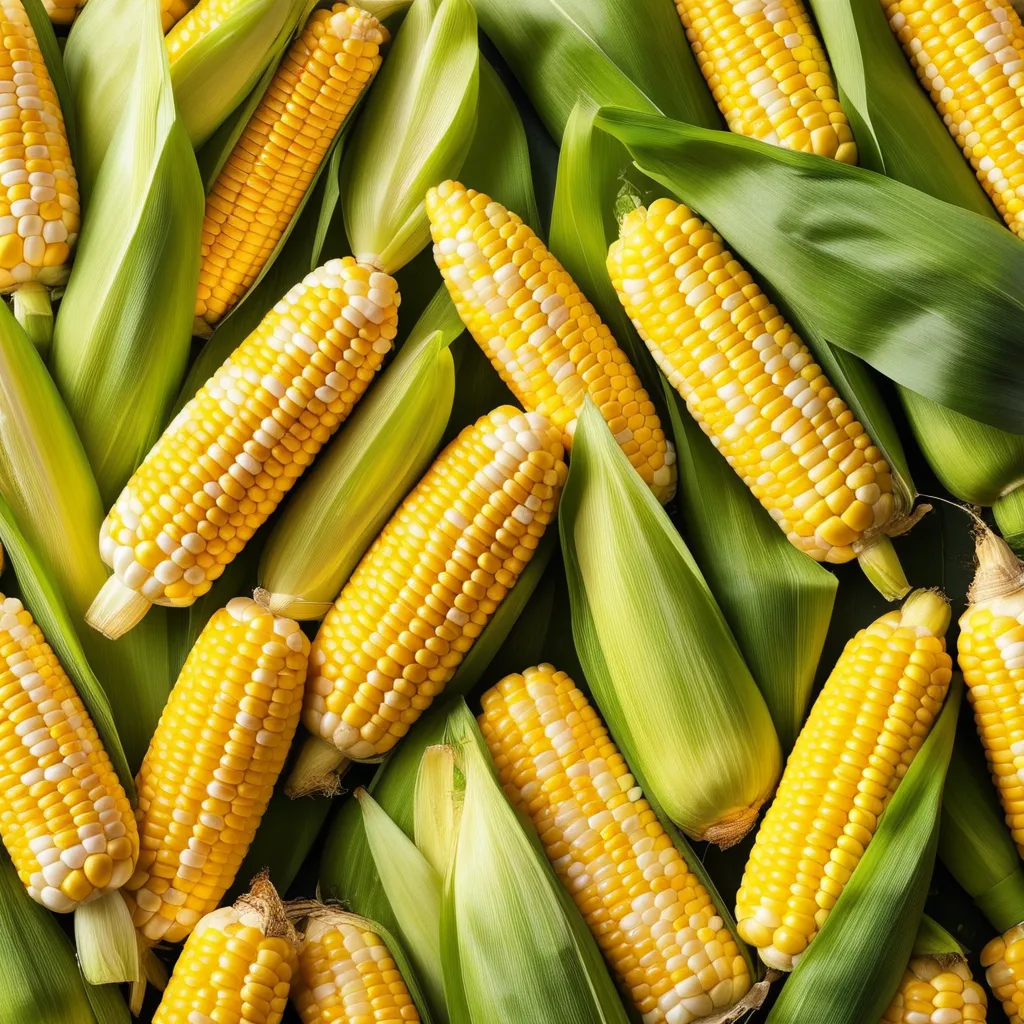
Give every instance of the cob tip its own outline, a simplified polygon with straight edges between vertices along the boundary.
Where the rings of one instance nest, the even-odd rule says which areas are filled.
[[[285,795],[291,799],[318,795],[332,797],[339,794],[341,780],[351,762],[333,743],[316,736],[308,736],[301,748],[284,788]]]
[[[116,640],[129,631],[142,620],[152,606],[150,601],[137,592],[127,587],[116,575],[111,575],[108,579],[90,606],[85,617],[88,624],[110,640]]]
[[[906,596],[912,589],[906,577],[890,537],[885,534],[878,534],[859,549],[857,554],[858,562],[865,575],[872,584],[887,601],[892,602],[899,600]]]
[[[968,593],[968,600],[972,605],[1009,595],[1024,589],[1024,565],[1005,541],[980,520],[975,522],[975,544],[976,572]]]

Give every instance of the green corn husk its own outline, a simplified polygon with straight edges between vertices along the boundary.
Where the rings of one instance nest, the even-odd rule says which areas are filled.
[[[696,564],[666,514],[616,445],[597,408],[587,399],[579,418],[569,476],[560,501],[559,524],[571,600],[573,636],[591,691],[613,738],[653,799],[689,836],[728,847],[747,834],[777,780],[781,769],[781,749],[771,718],[723,615]]]
[[[151,14],[140,27],[141,43],[127,107],[98,174],[84,223],[75,265],[55,323],[51,371],[74,419],[106,503],[111,503],[160,432],[182,378],[190,349],[191,327],[199,269],[200,234],[204,202],[198,173],[185,130],[175,111],[157,10],[146,6]],[[113,0],[96,0],[89,13],[108,8]],[[78,83],[81,91],[88,92],[88,83]]]
[[[394,273],[412,259],[429,241],[429,226],[423,204],[427,188],[459,172],[473,139],[477,108],[479,76],[476,16],[469,0],[413,0],[348,146],[342,167],[341,192],[345,226],[354,257]],[[433,87],[443,80],[444,89]]]
[[[537,839],[524,825],[506,800],[491,767],[487,749],[466,703],[458,702],[449,716],[445,731],[465,782],[460,823],[450,852],[441,907],[440,948],[451,1024],[625,1024],[629,1019],[589,930],[549,865]]]
[[[573,106],[580,95],[592,96],[597,103],[662,113],[689,123],[717,129],[723,124],[695,60],[673,5],[665,0],[634,0],[630,3],[596,3],[592,0],[474,0],[483,31],[495,44],[529,96],[554,139],[560,139]]]
[[[601,110],[596,123],[624,143],[639,168],[710,220],[746,267],[757,272],[808,340],[823,339],[847,356],[858,356],[891,380],[951,409],[1007,431],[1021,431],[1024,420],[1024,363],[1019,358],[1019,324],[1024,311],[1024,279],[1021,240],[988,218],[949,205],[905,185],[866,170],[722,132],[715,132],[620,108]],[[845,389],[819,347],[815,350],[834,385],[854,404],[855,391]]]
[[[75,634],[108,698],[130,768],[135,769],[143,755],[173,682],[168,663],[167,611],[159,608],[131,636],[113,644],[85,624],[84,614],[108,575],[98,552],[98,535],[104,512],[97,487],[71,420],[42,361],[5,305],[0,304],[0,496],[25,543],[52,579],[52,590],[63,598],[74,632],[57,619],[59,606],[47,601],[52,620],[46,620],[43,602],[35,601],[42,627],[86,697],[90,687],[75,649]],[[3,535],[24,583],[35,571],[23,572],[17,562],[17,543],[8,527]],[[101,711],[96,716],[98,726],[104,721]],[[111,738],[112,756],[117,747]]]
[[[93,987],[84,982],[79,972],[73,947],[59,926],[56,917],[29,897],[5,851],[0,851],[0,990],[3,994],[0,1018],[7,1024],[130,1024],[128,1009],[116,986]]]
[[[423,475],[435,453],[449,418],[455,386],[454,364],[448,347],[463,327],[446,292],[442,290],[417,324],[393,364],[344,427],[340,436],[299,486],[266,543],[260,565],[260,587],[267,592],[270,610],[296,619],[321,619],[327,612],[361,557],[414,483]]]
[[[1000,217],[919,83],[880,6],[875,0],[846,0],[845,4],[811,1],[859,147],[861,164],[950,203],[981,214],[1002,226]],[[1024,483],[1024,437],[972,420],[902,387],[901,399],[919,445],[942,484],[960,500],[979,505],[997,505],[1005,531],[1012,536],[1024,534],[1024,493],[1016,493]]]
[[[913,948],[928,889],[938,841],[940,810],[962,692],[962,682],[954,682],[941,714],[881,816],[876,833],[816,938],[801,956],[768,1017],[768,1024],[859,1024],[878,1021],[891,1000]]]
[[[965,951],[960,943],[944,928],[937,922],[926,914],[922,914],[912,949],[912,955],[916,957],[931,957],[946,963],[964,959]]]
[[[195,43],[171,65],[171,81],[178,110],[193,147],[199,148],[252,90],[267,69],[277,64],[308,5],[306,0],[250,0],[244,3],[236,3],[217,27]],[[198,7],[212,0],[200,0]]]
[[[966,722],[952,754],[943,803],[938,855],[957,881],[968,893],[998,933],[1003,933],[1024,921],[1024,869],[1006,825],[974,731]]]
[[[609,244],[618,234],[613,212],[625,154],[616,140],[594,128],[595,105],[581,101],[574,109],[563,135],[551,228],[551,246],[625,348],[656,402],[662,398],[675,436],[680,483],[680,505],[688,539],[764,696],[784,750],[792,746],[803,720],[832,611],[837,583],[833,575],[794,548],[757,503],[739,477],[718,454],[658,372],[617,297],[605,267]],[[794,641],[780,646],[778,636],[792,637]]]

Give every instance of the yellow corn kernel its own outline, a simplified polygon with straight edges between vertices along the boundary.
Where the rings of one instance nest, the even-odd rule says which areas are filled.
[[[951,662],[943,641],[950,617],[948,602],[934,591],[915,591],[900,610],[885,614],[850,640],[819,695],[789,757],[777,794],[759,829],[737,896],[736,916],[740,937],[755,947],[766,965],[784,971],[791,971],[824,922],[874,834],[878,819],[927,735],[943,703],[951,676]]]
[[[398,287],[393,279],[347,258],[329,262],[296,285],[214,374],[171,423],[121,493],[101,528],[100,554],[114,571],[87,616],[94,627],[114,639],[135,624],[153,603],[184,608],[204,594],[271,513],[361,397],[392,346],[397,329]]]
[[[160,0],[160,5],[162,28],[165,35],[190,11],[195,4],[195,0]]]
[[[676,0],[676,7],[703,74],[732,132],[789,148],[856,164],[857,150],[847,119],[839,101],[825,51],[815,32],[803,0]]]
[[[43,0],[43,5],[51,22],[55,25],[67,25],[71,24],[85,3],[85,0]]]
[[[153,1019],[153,1024],[279,1024],[285,1011],[291,984],[297,969],[296,950],[297,939],[273,886],[263,876],[254,880],[251,891],[237,900],[233,906],[215,910],[201,919],[185,945]]]
[[[0,594],[0,835],[31,898],[54,911],[66,912],[121,887],[132,874],[139,852],[139,837],[131,807],[85,707],[33,618],[18,599]]]
[[[482,696],[479,722],[501,782],[511,803],[533,823],[555,872],[573,898],[620,983],[647,1024],[686,1024],[723,1012],[743,998],[751,986],[750,971],[713,900],[664,831],[600,719],[582,692],[565,673],[545,664],[505,678]]]
[[[208,325],[215,325],[241,298],[260,273],[299,206],[344,119],[380,65],[385,32],[377,19],[356,7],[337,2],[330,10],[315,10],[289,50],[207,196],[206,211],[202,232],[202,263],[194,316]],[[172,44],[178,50],[186,41],[181,37]],[[185,27],[181,36],[192,35],[192,27]]]
[[[0,109],[0,167],[4,168],[0,186],[0,292],[10,292],[26,282],[37,281],[45,285],[61,284],[67,279],[70,249],[78,235],[80,222],[78,187],[60,106],[34,31],[21,0],[0,0],[4,28],[0,42],[0,82],[4,83],[6,99]]]
[[[882,534],[896,515],[891,471],[882,454],[813,360],[811,353],[710,226],[682,204],[662,198],[627,214],[608,256],[608,270],[622,304],[659,365],[706,434],[793,543],[816,560],[837,563],[857,558],[871,537]]]
[[[973,167],[977,177],[1009,227],[1019,236],[1024,238],[1024,158],[1019,147],[1024,138],[1024,28],[1011,0],[988,0],[984,3],[955,2],[937,3],[932,0],[880,0],[892,28],[949,131]]]
[[[143,843],[137,869],[122,891],[138,929],[146,940],[176,942],[186,937],[204,914],[214,909],[232,883],[259,824],[285,760],[299,718],[310,644],[295,621],[274,615],[250,599],[238,597],[212,616],[190,653],[165,708],[137,778],[138,804],[136,814]]]
[[[655,409],[631,364],[596,311],[557,260],[522,219],[487,196],[449,180],[428,192],[426,202],[434,245],[434,257],[462,320],[510,389],[527,409],[542,413],[561,431],[564,448],[570,449],[578,415],[587,394],[594,400],[623,452],[661,501],[667,501],[675,491],[675,454],[664,433]]]
[[[442,453],[393,516],[359,564],[320,627],[311,651],[311,674],[302,719],[309,732],[330,742],[350,760],[379,760],[403,736],[444,687],[530,559],[544,531],[553,520],[566,471],[559,434],[542,415],[501,406],[465,429]]]
[[[1024,924],[1012,928],[1003,935],[991,940],[980,953],[980,961],[986,972],[986,979],[993,994],[1001,1003],[1004,1011],[1011,1024],[1024,1024]]]
[[[201,0],[177,21],[171,29],[165,28],[166,36],[165,40],[169,61],[172,65],[184,55],[195,44],[218,28],[226,18],[239,8],[239,0]]]
[[[420,1018],[403,978],[385,943],[378,935],[372,923],[354,915],[324,908],[322,912],[308,921],[299,946],[298,969],[292,988],[292,999],[303,1024],[419,1024]]]
[[[967,963],[960,958],[948,964],[932,956],[913,957],[880,1024],[966,1024],[970,1022],[985,1022],[987,1018],[987,997],[981,985],[974,981]]]

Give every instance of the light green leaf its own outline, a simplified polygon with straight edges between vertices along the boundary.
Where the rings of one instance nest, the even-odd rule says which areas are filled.
[[[161,431],[184,372],[189,350],[200,259],[200,236],[204,203],[199,177],[188,139],[175,110],[158,10],[146,6],[150,16],[138,27],[142,45],[130,88],[131,99],[98,174],[82,232],[74,268],[55,323],[51,370],[76,424],[106,502],[111,503]]]
[[[188,48],[171,66],[171,81],[179,113],[192,144],[197,148],[208,138],[251,91],[266,69],[277,64],[307,5],[305,0],[251,0],[231,5],[222,21]]]
[[[659,111],[687,122],[718,128],[722,122],[689,46],[673,4],[667,0],[597,3],[591,0],[474,0],[483,30],[501,52],[556,140],[560,138],[573,107],[580,96],[590,96],[600,105],[618,105],[654,113]]]
[[[589,930],[547,862],[536,836],[526,829],[506,799],[491,769],[488,752],[471,713],[461,701],[449,716],[446,732],[465,777],[465,794],[456,847],[445,882],[441,926],[441,952],[451,1024],[626,1024],[628,1017]]]
[[[427,244],[430,232],[423,201],[428,188],[459,172],[474,136],[478,93],[478,53],[476,18],[469,0],[415,0],[404,20],[368,100],[364,114],[354,132],[343,165],[342,200],[345,226],[356,259],[381,265],[391,274],[403,266]],[[443,80],[444,88],[433,87]]]
[[[704,577],[662,508],[621,452],[596,407],[588,400],[579,418],[569,476],[561,499],[559,522],[571,602],[573,636],[588,682],[608,728],[629,764],[644,776],[647,791],[688,835],[727,846],[736,842],[751,828],[781,769],[781,749],[768,710]]]
[[[626,145],[637,165],[712,222],[744,264],[758,273],[809,339],[825,341],[861,358],[894,381],[963,414],[1012,432],[1024,432],[1024,360],[1019,359],[1019,325],[1024,312],[1024,243],[990,219],[954,207],[872,172],[727,133],[715,132],[625,109],[604,109],[597,122]]]
[[[955,682],[943,710],[882,815],[875,834],[826,921],[788,979],[768,1019],[768,1024],[857,1024],[880,1019],[898,985],[913,948],[935,858],[944,782],[954,740],[963,684]]]

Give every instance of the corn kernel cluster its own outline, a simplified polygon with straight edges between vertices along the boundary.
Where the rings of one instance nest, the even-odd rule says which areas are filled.
[[[310,644],[295,621],[274,615],[248,598],[236,598],[211,618],[190,653],[168,701],[137,778],[138,801],[137,816],[142,843],[137,869],[123,890],[137,927],[148,941],[180,941],[218,903],[233,881],[272,794],[298,723]]]
[[[897,992],[879,1024],[966,1024],[970,1022],[985,1022],[987,1017],[987,997],[981,985],[974,981],[966,963],[962,959],[947,966],[932,956],[913,957],[904,973]]]
[[[881,452],[814,361],[811,353],[710,226],[682,204],[662,199],[628,213],[608,257],[609,273],[623,305],[652,354],[701,427],[795,546],[819,561],[844,562],[853,559],[867,536],[885,529],[895,512],[891,471]]]
[[[546,527],[554,517],[566,470],[558,431],[541,415],[501,406],[464,430],[444,451],[399,508],[352,575],[319,630],[311,653],[311,674],[302,721],[311,733],[330,741],[351,760],[379,759],[395,745],[444,687],[533,554]]]
[[[990,941],[980,953],[981,964],[986,970],[986,979],[993,994],[1002,1004],[1003,1009],[1011,1024],[1024,1024],[1024,924],[1009,929],[1005,934]]]
[[[731,130],[762,141],[855,164],[858,152],[849,125],[838,99],[824,48],[817,36],[802,0],[676,0],[676,7],[705,78]]]
[[[377,19],[354,6],[338,3],[329,10],[314,10],[304,29],[292,45],[208,195],[202,234],[202,262],[194,316],[213,326],[239,301],[259,274],[297,210],[342,122],[379,66],[385,34]],[[181,42],[193,31],[183,28]]]
[[[81,699],[31,616],[18,599],[0,594],[0,835],[30,896],[51,910],[63,912],[119,888],[132,874],[139,852],[139,838],[129,802]]]
[[[875,832],[879,818],[926,737],[942,705],[951,677],[951,661],[943,642],[949,617],[948,606],[940,595],[917,590],[900,610],[885,614],[850,640],[820,693],[789,758],[775,798],[760,827],[737,895],[736,916],[740,938],[756,947],[764,963],[779,970],[792,970],[835,904]]]
[[[483,696],[480,726],[509,801],[532,821],[555,870],[581,912],[620,983],[647,1024],[689,1024],[734,1005],[750,990],[750,970],[710,896],[661,826],[596,712],[570,678],[548,664],[507,677]]]
[[[675,453],[664,434],[655,408],[624,352],[569,275],[523,220],[487,196],[449,180],[428,192],[426,203],[434,245],[434,257],[463,321],[508,386],[527,409],[543,413],[562,433],[562,444],[570,450],[579,411],[587,394],[594,400],[624,453],[661,501],[668,501],[676,486]]]

